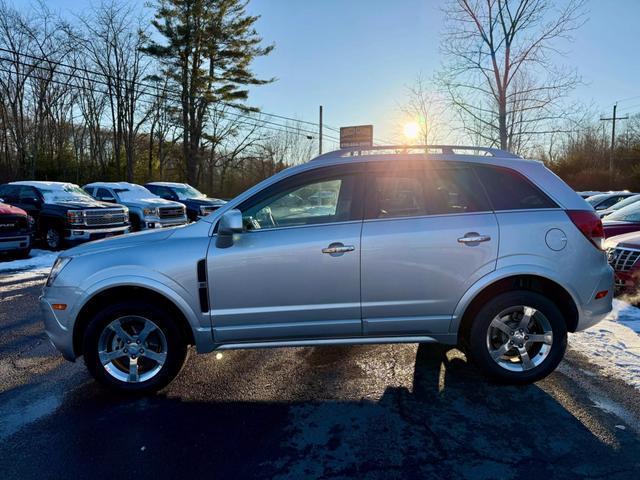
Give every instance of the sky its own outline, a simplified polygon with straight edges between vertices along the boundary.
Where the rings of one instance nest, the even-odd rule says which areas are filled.
[[[317,122],[319,105],[324,105],[324,123],[333,127],[363,124],[374,124],[374,138],[383,141],[400,139],[402,128],[407,119],[401,112],[401,106],[406,100],[406,89],[420,73],[427,78],[434,74],[444,60],[439,50],[443,18],[441,0],[252,0],[249,5],[249,13],[261,16],[256,26],[265,43],[276,43],[271,55],[254,61],[254,71],[263,78],[277,77],[274,83],[254,88],[249,101],[263,111]],[[573,42],[564,44],[563,48],[567,53],[561,62],[577,69],[585,84],[574,91],[573,98],[593,107],[596,112],[610,116],[613,103],[619,101],[618,114],[640,112],[640,0],[588,0],[587,5],[587,22],[575,33]],[[68,16],[91,3],[80,0],[47,0],[47,6]],[[14,0],[13,5],[27,9],[31,1]]]

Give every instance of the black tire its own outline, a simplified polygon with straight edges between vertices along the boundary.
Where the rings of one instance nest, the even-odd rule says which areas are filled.
[[[472,323],[468,339],[466,339],[467,350],[472,360],[487,377],[498,382],[514,384],[527,384],[540,380],[553,372],[563,358],[567,343],[567,328],[565,319],[555,303],[542,295],[531,291],[521,290],[504,293],[498,295],[489,301],[480,309]],[[532,317],[540,319],[539,313],[545,317],[552,330],[553,340],[546,357],[536,366],[527,370],[513,371],[502,366],[492,358],[489,348],[488,331],[493,321],[501,312],[517,306],[529,306],[539,311]],[[506,339],[510,339],[509,334],[504,334]],[[543,355],[534,351],[534,360],[536,354]]]
[[[170,383],[181,370],[185,362],[188,351],[186,342],[178,325],[167,313],[160,308],[144,301],[127,301],[111,305],[96,314],[88,325],[83,338],[83,350],[84,360],[88,370],[97,381],[115,391],[131,394],[146,394],[155,392],[163,388]],[[101,361],[98,353],[100,337],[103,331],[115,320],[127,316],[139,316],[150,320],[157,325],[166,338],[166,359],[160,370],[151,378],[147,380],[133,383],[119,380],[107,372]]]
[[[137,232],[141,230],[141,222],[140,218],[136,215],[130,215],[130,224],[131,222],[130,231],[133,232]]]
[[[15,258],[20,259],[24,259],[28,258],[30,254],[31,249],[30,247],[28,248],[19,250],[14,254]]]
[[[55,225],[51,224],[44,227],[43,232],[43,240],[44,244],[49,250],[56,251],[62,249],[64,244],[64,234],[62,229]]]

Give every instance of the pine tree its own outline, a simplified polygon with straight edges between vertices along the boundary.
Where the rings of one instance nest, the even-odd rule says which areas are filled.
[[[249,98],[248,86],[269,83],[274,79],[258,79],[249,67],[254,58],[267,55],[272,51],[274,45],[262,46],[262,39],[253,26],[259,17],[248,15],[246,11],[247,0],[157,0],[153,25],[162,37],[162,41],[148,40],[145,51],[159,60],[164,74],[180,93],[180,110],[183,133],[183,152],[187,182],[198,185],[203,155],[202,148],[203,132],[212,108],[223,103],[240,105]]]

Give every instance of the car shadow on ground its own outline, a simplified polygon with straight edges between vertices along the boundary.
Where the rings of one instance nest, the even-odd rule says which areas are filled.
[[[326,400],[286,400],[252,401],[250,391],[245,392],[246,400],[189,400],[164,394],[138,399],[124,398],[111,394],[89,381],[67,393],[61,407],[48,417],[25,428],[0,445],[0,468],[16,478],[115,478],[185,478],[189,476],[228,478],[537,478],[629,478],[638,473],[639,461],[638,438],[630,431],[611,432],[601,421],[573,407],[573,388],[556,373],[546,384],[517,387],[488,384],[457,350],[434,345],[421,345],[417,351],[412,386],[386,388],[379,399],[343,399],[337,383],[334,391],[324,391]],[[342,365],[351,360],[352,347],[314,348],[314,355],[322,356],[323,349],[332,362]],[[235,379],[239,391],[243,391],[243,376]]]

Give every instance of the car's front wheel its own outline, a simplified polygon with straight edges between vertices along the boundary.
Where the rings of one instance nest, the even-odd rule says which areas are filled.
[[[149,303],[141,301],[131,301],[112,305],[97,314],[90,322],[84,335],[83,352],[86,366],[95,379],[106,386],[125,392],[148,393],[156,391],[167,385],[181,370],[187,355],[187,346],[180,329],[164,311]]]
[[[44,238],[47,248],[51,250],[56,251],[61,249],[63,244],[63,234],[61,229],[55,226],[51,225],[46,228],[44,234]]]
[[[547,376],[554,370],[563,358],[567,343],[567,329],[565,320],[559,309],[552,301],[540,294],[529,291],[514,291],[498,295],[485,304],[477,314],[471,327],[468,342],[468,352],[475,363],[490,378],[503,382],[521,384],[534,382]]]

